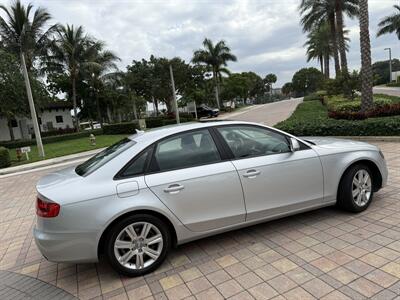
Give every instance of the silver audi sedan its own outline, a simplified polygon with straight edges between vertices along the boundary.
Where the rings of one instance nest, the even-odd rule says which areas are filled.
[[[366,143],[330,138],[299,138],[273,128],[254,123],[230,121],[210,122],[169,126],[137,133],[111,146],[78,166],[54,172],[41,178],[37,185],[37,224],[34,230],[34,236],[39,249],[47,259],[57,262],[93,262],[104,256],[117,271],[128,276],[142,275],[156,269],[162,263],[171,247],[207,236],[285,216],[335,204],[351,212],[360,212],[366,209],[372,201],[373,194],[386,184],[388,173],[383,153],[377,147]]]

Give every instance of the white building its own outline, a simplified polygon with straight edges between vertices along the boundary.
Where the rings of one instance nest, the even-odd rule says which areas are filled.
[[[37,110],[39,126],[42,132],[53,131],[59,129],[74,128],[71,112],[72,105],[67,102],[59,101],[47,105],[43,108]],[[33,126],[31,119],[26,117],[17,117],[11,121],[12,131],[15,140],[24,139],[30,139],[34,133]],[[0,141],[11,141],[11,136],[10,130],[6,118],[0,116]]]

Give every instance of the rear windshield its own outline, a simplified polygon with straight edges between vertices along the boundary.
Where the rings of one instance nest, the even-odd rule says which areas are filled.
[[[122,140],[105,149],[88,160],[81,164],[76,167],[75,172],[81,176],[85,176],[93,172],[117,156],[121,153],[135,144],[136,142],[127,138]]]

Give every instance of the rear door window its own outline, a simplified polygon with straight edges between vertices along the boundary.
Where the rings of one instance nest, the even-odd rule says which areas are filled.
[[[166,171],[176,169],[186,168],[218,162],[221,160],[220,155],[210,133],[207,129],[175,135],[158,143],[152,163],[152,171]]]

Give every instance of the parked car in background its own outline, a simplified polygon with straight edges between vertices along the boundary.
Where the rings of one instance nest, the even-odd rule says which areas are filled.
[[[197,107],[197,117],[200,118],[204,118],[204,117],[208,118],[217,117],[219,114],[219,109],[213,108],[208,107],[210,106],[205,105],[201,105]],[[193,115],[194,116],[195,116],[194,112]]]
[[[130,276],[139,276],[155,270],[163,261],[171,247],[203,237],[305,211],[336,204],[342,208],[352,212],[363,212],[371,203],[374,193],[386,184],[388,172],[383,154],[377,147],[366,143],[330,138],[310,138],[302,139],[276,129],[254,123],[230,121],[215,122],[201,122],[162,127],[133,135],[111,146],[78,166],[54,172],[41,178],[37,185],[37,223],[33,233],[39,249],[48,260],[59,262],[94,262],[104,255],[118,272]]]

